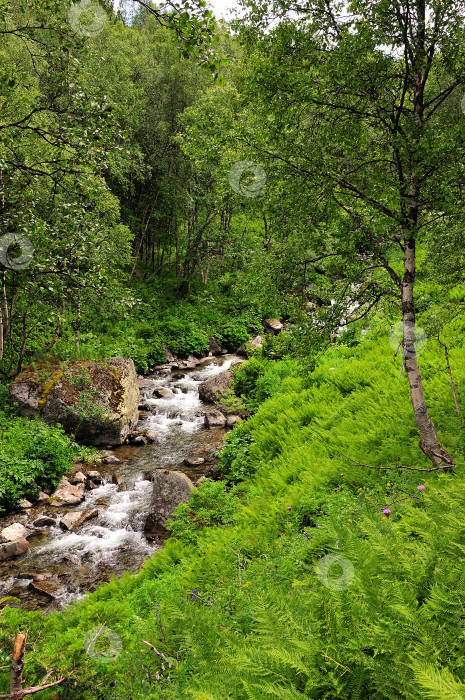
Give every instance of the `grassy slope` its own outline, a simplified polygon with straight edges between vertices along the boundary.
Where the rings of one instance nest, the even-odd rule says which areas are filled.
[[[361,346],[336,348],[327,353],[309,379],[290,378],[283,383],[280,393],[264,403],[247,425],[254,440],[250,456],[259,471],[243,485],[237,519],[233,526],[204,530],[194,547],[173,539],[145,565],[137,577],[125,575],[64,612],[47,617],[4,608],[0,636],[2,649],[10,649],[17,628],[29,629],[28,682],[35,683],[46,665],[67,669],[76,668],[75,677],[60,693],[60,698],[146,698],[219,700],[225,698],[354,698],[461,699],[465,698],[464,613],[465,490],[462,461],[463,437],[446,374],[425,369],[426,385],[431,411],[445,445],[455,454],[459,464],[453,475],[377,471],[353,465],[340,452],[372,465],[392,465],[399,456],[403,465],[430,466],[420,451],[405,378],[398,382],[399,365],[394,365],[386,331],[370,334]],[[120,635],[124,647],[111,665],[83,654],[84,635],[101,623]],[[338,591],[322,584],[314,571],[318,557],[335,551],[353,565],[354,577],[349,587]],[[465,348],[456,348],[451,355],[460,397],[465,393]],[[146,639],[175,663],[168,682],[160,658],[141,641]],[[383,519],[383,507],[405,495],[397,487],[419,497],[391,505],[392,516]],[[442,364],[429,345],[422,358],[422,366]],[[8,677],[0,672],[0,693],[6,691]],[[419,483],[427,485],[423,493],[416,490]],[[35,697],[50,698],[49,691]]]

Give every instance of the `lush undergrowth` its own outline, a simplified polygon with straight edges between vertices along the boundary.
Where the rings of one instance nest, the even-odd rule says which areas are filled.
[[[79,447],[61,428],[49,426],[39,419],[33,421],[16,416],[16,412],[9,402],[7,388],[0,385],[0,514],[15,507],[22,498],[35,500],[40,490],[51,489],[57,485],[63,475],[68,472],[78,452],[91,453],[89,449]]]
[[[13,606],[2,610],[0,637],[2,650],[9,650],[19,629],[28,633],[27,680],[32,686],[51,668],[73,674],[59,692],[60,700],[75,698],[130,698],[219,700],[224,698],[343,699],[463,700],[465,696],[465,614],[464,435],[441,358],[429,344],[421,359],[431,412],[446,447],[457,457],[455,473],[378,470],[357,463],[390,468],[398,463],[428,470],[430,464],[419,449],[405,375],[399,380],[399,359],[394,363],[385,328],[370,332],[361,344],[331,348],[309,377],[299,377],[291,362],[253,418],[234,429],[221,462],[235,485],[233,499],[223,485],[212,489],[208,481],[192,506],[181,514],[186,526],[147,562],[137,576],[124,575],[59,614],[24,613]],[[465,395],[465,346],[450,352],[460,402]],[[0,673],[0,693],[7,690],[7,672]],[[99,643],[89,644],[100,625],[104,627]],[[50,690],[35,697],[50,698]],[[258,390],[255,382],[248,395]]]

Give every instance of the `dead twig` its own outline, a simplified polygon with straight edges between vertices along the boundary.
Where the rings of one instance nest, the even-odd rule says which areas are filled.
[[[432,472],[440,470],[450,470],[450,465],[438,465],[434,467],[430,468],[420,468],[403,465],[398,465],[387,467],[375,466],[360,462],[354,459],[339,451],[336,451],[341,455],[358,466],[362,466],[373,469],[382,470],[391,470],[402,469],[420,472]]]

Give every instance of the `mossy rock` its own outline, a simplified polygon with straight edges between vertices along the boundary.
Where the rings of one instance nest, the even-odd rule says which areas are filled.
[[[122,444],[129,433],[135,429],[138,419],[139,389],[133,360],[117,357],[109,360],[92,362],[88,361],[77,361],[66,363],[60,363],[55,360],[35,364],[24,369],[10,385],[11,400],[18,405],[21,416],[32,418],[39,416],[49,424],[60,424],[81,443],[91,445],[115,445]]]

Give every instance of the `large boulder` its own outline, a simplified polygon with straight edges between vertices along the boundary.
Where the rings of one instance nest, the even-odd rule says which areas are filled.
[[[63,370],[55,361],[48,362],[38,362],[35,367],[30,366],[23,370],[10,385],[11,400],[18,404],[21,415],[32,418],[38,416],[50,424],[59,423],[81,443],[93,445],[118,445],[123,443],[129,433],[135,429],[138,419],[139,390],[137,377],[132,360],[118,357],[105,361],[74,361]]]
[[[19,540],[26,539],[27,536],[31,534],[31,531],[22,524],[18,522],[4,528],[0,532],[0,536],[5,540],[9,542],[15,542]]]
[[[153,482],[153,489],[149,513],[148,517],[146,521],[145,530],[146,534],[153,534],[163,532],[166,523],[177,506],[182,502],[187,503],[190,499],[191,495],[191,491],[194,487],[192,482],[185,474],[176,471],[162,470],[157,470],[151,475]]]
[[[210,337],[209,340],[209,345],[208,352],[215,356],[222,355],[227,353],[227,350],[221,347],[217,341],[214,337]]]
[[[199,389],[199,395],[201,399],[207,402],[213,403],[219,399],[221,395],[228,389],[233,379],[233,375],[232,371],[229,370],[213,376],[200,384]]]

